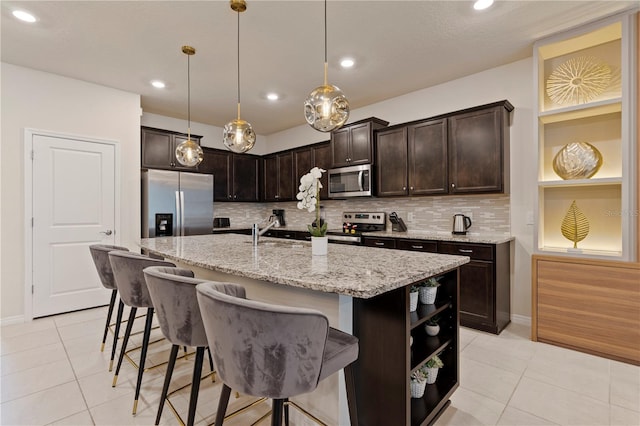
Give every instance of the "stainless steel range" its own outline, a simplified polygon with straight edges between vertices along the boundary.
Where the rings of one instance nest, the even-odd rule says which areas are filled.
[[[342,229],[335,229],[327,231],[327,235],[330,242],[337,243],[360,245],[363,242],[362,237],[366,232],[383,231],[386,229],[386,213],[382,212],[343,212],[342,216],[343,222]]]

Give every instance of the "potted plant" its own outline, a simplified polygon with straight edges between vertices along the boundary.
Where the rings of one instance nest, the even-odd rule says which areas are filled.
[[[420,290],[420,294],[419,298],[421,303],[426,304],[432,304],[435,302],[438,286],[441,284],[433,277],[428,279],[421,284]]]
[[[411,398],[421,398],[424,394],[427,382],[427,377],[423,369],[419,369],[411,373],[410,380],[410,386]]]
[[[297,204],[297,209],[305,209],[312,213],[315,209],[316,220],[310,225],[308,225],[308,229],[311,235],[312,247],[312,255],[327,255],[328,247],[328,237],[326,237],[327,223],[321,223],[320,212],[320,190],[322,186],[320,179],[322,175],[326,170],[317,167],[313,167],[310,172],[302,176],[300,180],[299,192],[296,197],[299,200]]]
[[[421,369],[425,375],[427,384],[431,384],[435,383],[439,369],[443,367],[444,365],[442,361],[437,354],[435,355],[427,361]]]
[[[439,317],[440,316],[436,315],[427,320],[425,324],[425,330],[428,336],[437,336],[440,330],[439,321]]]
[[[410,312],[412,312],[416,311],[418,303],[420,287],[416,285],[412,285],[410,289]]]

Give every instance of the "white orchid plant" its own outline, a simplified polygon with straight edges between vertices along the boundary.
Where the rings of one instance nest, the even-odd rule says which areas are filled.
[[[311,235],[315,237],[320,237],[325,236],[327,228],[327,223],[320,224],[320,190],[323,186],[320,182],[321,174],[327,171],[317,167],[313,167],[310,172],[302,176],[300,180],[299,192],[296,197],[298,199],[297,208],[302,210],[305,209],[310,212],[315,211],[316,215],[315,226],[311,225],[308,225],[308,229]]]

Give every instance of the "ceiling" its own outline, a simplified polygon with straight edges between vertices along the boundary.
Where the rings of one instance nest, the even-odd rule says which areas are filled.
[[[1,61],[140,94],[143,111],[183,119],[187,118],[187,59],[180,49],[185,43],[196,48],[197,54],[191,57],[191,120],[220,127],[236,117],[237,75],[236,63],[237,17],[226,0],[205,1],[20,1],[2,0]],[[473,10],[471,1],[401,1],[329,0],[328,5],[328,42],[329,82],[340,87],[347,96],[353,109],[532,56],[532,43],[539,38],[639,5],[637,1],[497,1],[492,8],[481,12]],[[240,58],[242,118],[250,122],[258,134],[267,135],[305,123],[302,105],[307,93],[323,83],[323,2],[316,0],[290,1],[247,0],[248,10],[240,15]],[[37,16],[39,22],[28,24],[15,20],[10,13],[15,9],[26,10]],[[353,69],[341,69],[337,62],[344,56],[351,56],[357,61]],[[152,79],[162,79],[168,84],[164,90],[155,89],[148,84]],[[273,91],[282,97],[276,102],[266,100],[266,94]]]

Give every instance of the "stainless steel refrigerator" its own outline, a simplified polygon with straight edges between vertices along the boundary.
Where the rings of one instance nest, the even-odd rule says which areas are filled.
[[[181,236],[211,234],[213,227],[213,175],[184,172],[157,170],[142,170],[142,186],[141,190],[142,206],[142,238],[152,238],[162,236]]]

